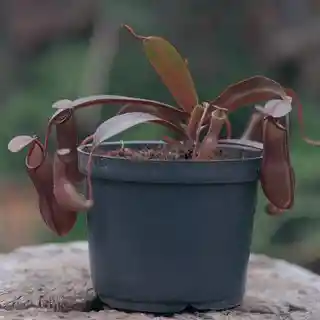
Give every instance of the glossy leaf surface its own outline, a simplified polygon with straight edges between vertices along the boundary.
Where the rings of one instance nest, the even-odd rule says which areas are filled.
[[[82,97],[72,101],[71,104],[68,104],[68,107],[61,107],[61,104],[57,103],[58,104],[53,104],[53,108],[57,109],[80,108],[88,106],[104,104],[132,104],[145,105],[173,108],[175,108],[169,105],[158,101],[146,99],[115,95],[94,95],[90,96]]]
[[[94,135],[93,140],[93,145],[98,145],[112,137],[124,131],[137,125],[149,122],[155,122],[167,127],[180,133],[180,134],[184,134],[184,131],[183,131],[171,123],[164,120],[156,116],[150,114],[139,112],[132,112],[134,113],[129,113],[118,115],[107,120],[100,125],[97,129]]]
[[[136,35],[134,31],[129,26],[124,26],[128,31],[138,39],[142,40],[145,52],[148,59],[151,64],[176,101],[179,106],[189,113],[191,113],[193,109],[198,103],[198,96],[190,73],[185,59],[183,59],[175,47],[163,38],[154,36],[144,37]]]
[[[227,87],[217,98],[210,102],[210,105],[216,105],[222,108],[224,108],[230,111],[234,111],[241,106],[245,106],[254,104],[259,102],[273,99],[278,98],[285,99],[287,95],[283,87],[278,83],[270,79],[263,76],[254,76]]]
[[[123,107],[119,110],[118,114],[122,114],[135,112],[139,112],[148,113],[159,117],[167,121],[169,121],[179,126],[182,122],[186,122],[188,118],[188,113],[185,112],[179,109],[173,108],[173,107],[158,105],[159,106],[148,105],[128,104]]]

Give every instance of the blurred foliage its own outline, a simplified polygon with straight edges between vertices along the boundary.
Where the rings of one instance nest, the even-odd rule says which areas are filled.
[[[183,32],[183,27],[188,27],[194,8],[190,5],[189,10],[178,7],[172,10],[176,13],[182,11],[180,20],[167,21],[161,4],[157,10],[163,10],[157,15],[151,4],[144,1],[135,1],[134,19],[130,13],[133,8],[132,2],[126,2],[127,8],[119,2],[112,1],[119,17],[114,20],[118,23],[125,11],[125,22],[135,23],[134,27],[141,34],[147,35],[154,34],[160,35],[177,45],[182,54],[186,56],[200,96],[202,100],[212,99],[228,84],[248,76],[262,72],[270,77],[278,75],[257,65],[248,54],[251,48],[247,48],[237,29],[242,14],[236,15],[238,19],[226,19],[222,28],[215,29],[212,41],[210,32],[189,37],[198,43],[202,43],[204,47],[195,47]],[[83,78],[84,67],[86,63],[89,42],[87,35],[79,37],[72,37],[54,41],[32,59],[28,60],[18,81],[3,102],[0,132],[0,148],[5,151],[7,144],[12,135],[39,133],[43,139],[47,118],[52,114],[51,105],[54,101],[64,98],[74,99],[78,96]],[[293,112],[292,151],[292,159],[296,172],[297,189],[294,209],[279,217],[269,217],[262,211],[266,202],[261,191],[256,216],[252,250],[279,257],[302,264],[306,264],[320,258],[320,229],[318,188],[320,184],[320,172],[317,165],[320,159],[320,149],[309,147],[301,141],[296,120],[296,112]],[[174,101],[146,60],[140,44],[120,29],[118,50],[110,71],[108,84],[102,93],[125,95],[161,100],[174,105]],[[23,168],[23,157],[14,155],[4,151],[0,161],[0,169],[3,179],[25,179]],[[79,216],[79,221],[68,237],[60,238],[53,236],[45,229],[41,229],[40,234],[41,241],[66,241],[86,238],[85,214]],[[155,125],[144,125],[124,134],[121,139],[160,139],[164,131]],[[305,96],[305,121],[308,126],[308,134],[313,137],[320,137],[318,126],[318,116],[319,110],[315,108],[315,101],[308,101]],[[231,117],[235,136],[239,135],[250,112],[247,107]],[[106,118],[116,111],[116,107],[103,107],[102,118]],[[198,7],[198,14],[193,19],[201,20],[203,13]],[[210,60],[203,61],[203,56],[208,57],[211,50],[215,52]],[[204,1],[208,9],[211,2]],[[215,64],[214,60],[217,55],[219,61]],[[228,6],[226,1],[223,5],[219,2],[221,6]],[[219,52],[215,51],[215,47],[219,47]],[[173,13],[168,12],[169,19]]]

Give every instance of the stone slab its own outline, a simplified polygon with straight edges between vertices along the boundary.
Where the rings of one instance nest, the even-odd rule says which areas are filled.
[[[320,320],[320,277],[300,267],[261,255],[252,254],[250,258],[246,296],[243,305],[233,310],[218,313],[214,312],[200,313],[195,314],[187,313],[178,314],[172,317],[156,317],[147,314],[133,313],[128,313],[112,310],[92,311],[95,295],[90,278],[88,258],[88,249],[87,242],[74,242],[65,244],[48,244],[20,248],[8,254],[0,254],[0,320],[19,319],[41,319],[45,320],[58,319],[104,319],[108,320],[117,319],[140,320],[158,318],[168,319],[239,320]]]

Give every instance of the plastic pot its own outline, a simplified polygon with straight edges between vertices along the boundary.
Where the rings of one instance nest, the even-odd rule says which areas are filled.
[[[91,272],[94,288],[101,301],[112,308],[132,311],[162,313],[178,312],[190,307],[200,310],[219,310],[232,308],[240,304],[244,295],[254,216],[257,197],[257,186],[262,150],[223,143],[220,147],[233,159],[201,162],[183,161],[162,161],[158,160],[138,161],[100,156],[93,156],[91,181],[93,186],[94,205],[87,215],[88,238]],[[78,148],[80,170],[85,174],[88,160],[88,145]],[[149,142],[137,141],[125,143],[126,148],[139,148],[147,146],[155,146],[161,142]],[[112,142],[102,145],[105,150],[119,148],[119,143]]]

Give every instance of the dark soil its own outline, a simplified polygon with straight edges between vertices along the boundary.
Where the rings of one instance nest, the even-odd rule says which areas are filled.
[[[147,145],[145,148],[138,150],[133,149],[124,147],[109,151],[97,150],[95,154],[107,156],[112,157],[129,159],[136,160],[191,160],[193,153],[193,147],[178,146],[166,145],[161,145],[156,148],[149,148]],[[218,148],[212,158],[213,159],[221,159],[226,158],[221,149]]]

